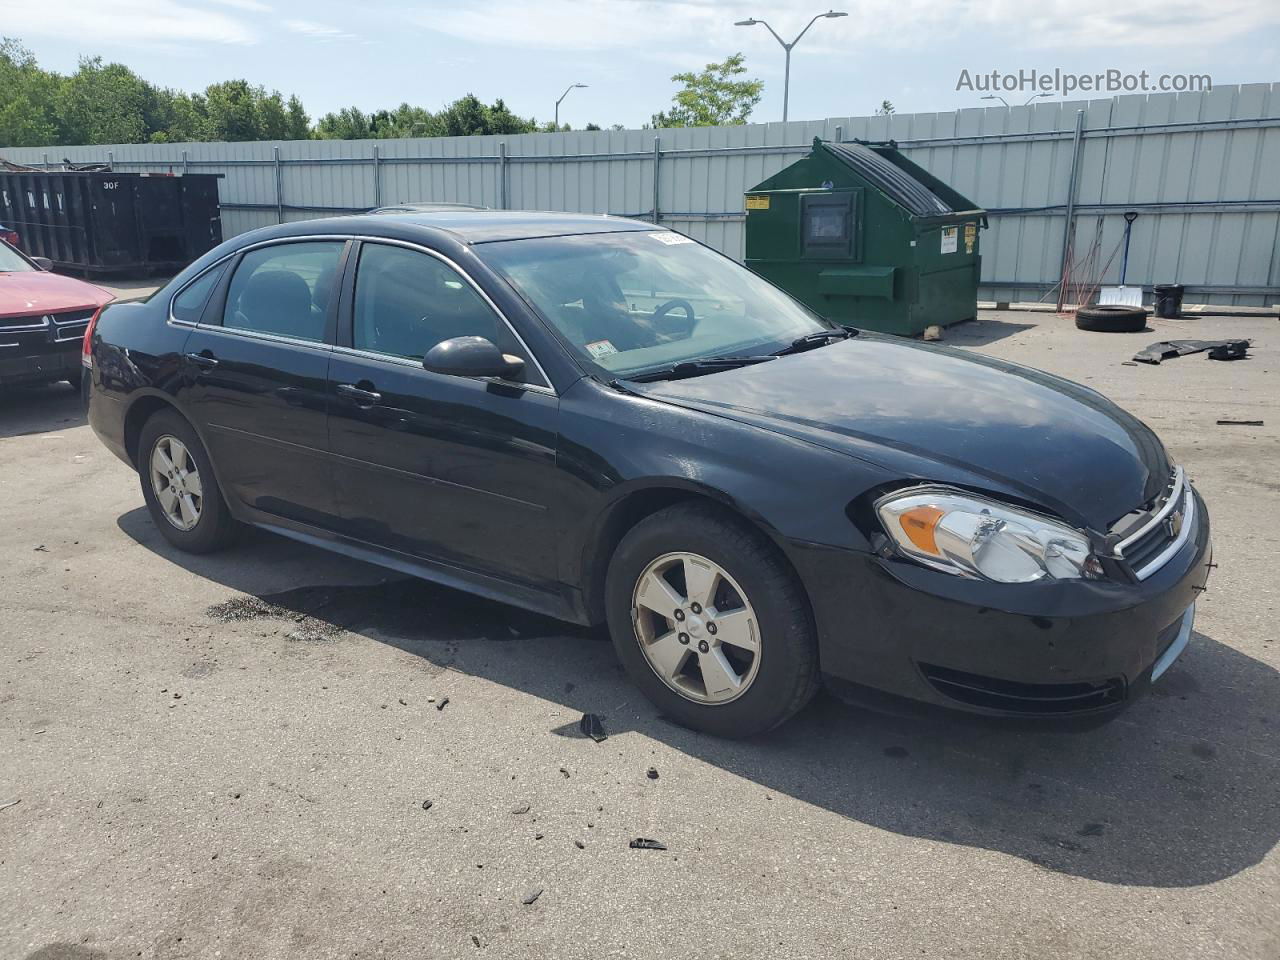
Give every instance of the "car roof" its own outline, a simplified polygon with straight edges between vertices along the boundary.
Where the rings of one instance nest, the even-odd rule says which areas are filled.
[[[464,203],[450,202],[421,201],[419,202],[402,202],[397,204],[385,205],[369,211],[370,214],[399,213],[428,212],[447,212],[467,210],[481,211],[491,209],[484,206]]]
[[[409,239],[415,233],[424,239],[443,233],[467,245],[518,239],[639,231],[666,230],[652,223],[615,216],[550,212],[488,210],[452,210],[448,211],[379,214],[373,213],[295,222],[268,229],[276,237],[326,234],[356,233]]]

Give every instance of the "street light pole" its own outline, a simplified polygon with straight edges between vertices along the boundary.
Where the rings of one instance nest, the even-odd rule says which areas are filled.
[[[560,104],[574,88],[586,88],[588,85],[580,83],[574,83],[569,86],[555,103],[554,126],[557,131],[559,126],[558,121],[558,113]]]
[[[736,26],[764,25],[785,51],[783,122],[788,121],[789,93],[789,80],[791,51],[819,18],[838,18],[848,16],[846,12],[829,11],[825,13],[815,15],[798,35],[789,43],[783,40],[766,21],[752,18],[735,22]]]

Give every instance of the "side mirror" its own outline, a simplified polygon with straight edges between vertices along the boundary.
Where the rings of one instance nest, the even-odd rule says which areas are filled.
[[[53,267],[53,263],[49,258],[38,256],[34,256],[29,258],[39,270],[46,272],[52,271]]]
[[[442,341],[430,349],[423,360],[423,367],[430,372],[447,375],[475,377],[495,377],[505,379],[515,379],[523,372],[524,362],[521,358],[501,352],[493,342],[481,336],[462,336]]]

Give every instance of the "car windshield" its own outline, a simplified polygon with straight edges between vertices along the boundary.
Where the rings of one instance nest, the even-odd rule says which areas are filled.
[[[623,378],[685,362],[714,357],[760,355],[786,348],[798,338],[834,327],[746,268],[680,234],[668,231],[638,231],[493,242],[476,247],[482,259],[505,277],[530,302],[580,356]]]
[[[30,271],[35,269],[31,263],[6,243],[0,241],[0,272],[13,272]]]

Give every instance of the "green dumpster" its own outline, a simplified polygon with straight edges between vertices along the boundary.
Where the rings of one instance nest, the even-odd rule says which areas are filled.
[[[918,334],[931,325],[948,325],[975,317],[980,265],[977,228],[986,226],[986,212],[905,157],[891,143],[834,143],[815,138],[812,153],[754,187],[746,195],[746,265],[829,319],[862,328],[904,335]]]

